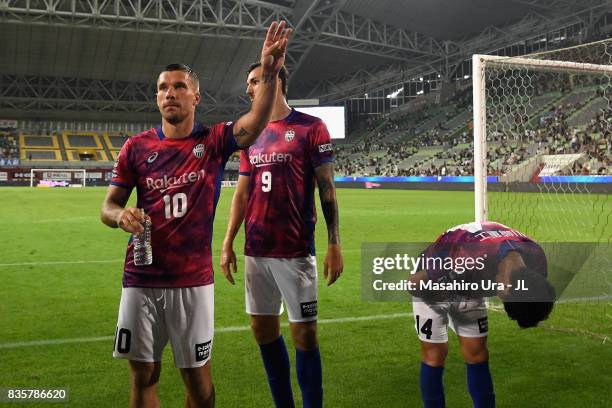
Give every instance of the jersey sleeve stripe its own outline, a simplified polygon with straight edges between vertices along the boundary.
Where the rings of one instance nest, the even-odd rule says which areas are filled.
[[[251,176],[251,172],[239,172],[239,175],[246,176]]]
[[[333,157],[328,157],[330,158],[324,158],[322,159],[315,165],[312,167],[316,168],[322,165],[328,163],[333,162],[335,161]]]

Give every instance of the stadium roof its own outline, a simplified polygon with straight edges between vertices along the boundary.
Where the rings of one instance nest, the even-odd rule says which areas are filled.
[[[132,120],[137,117],[157,118],[153,100],[154,82],[160,68],[171,62],[184,62],[200,73],[204,99],[202,112],[215,120],[228,118],[249,107],[244,94],[245,69],[257,58],[266,28],[273,19],[286,19],[296,30],[289,49],[287,63],[291,73],[290,98],[319,97],[324,101],[341,100],[352,95],[356,75],[361,83],[376,82],[400,73],[435,68],[441,63],[462,61],[475,51],[508,45],[521,39],[572,24],[585,24],[612,9],[610,0],[206,0],[100,0],[96,2],[69,0],[15,0],[0,3],[0,115],[4,117],[40,117]]]

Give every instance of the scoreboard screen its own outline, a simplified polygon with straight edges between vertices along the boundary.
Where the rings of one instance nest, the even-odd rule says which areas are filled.
[[[345,139],[345,110],[344,106],[332,106],[328,107],[318,106],[316,107],[295,107],[296,110],[322,119],[326,125],[332,139]]]

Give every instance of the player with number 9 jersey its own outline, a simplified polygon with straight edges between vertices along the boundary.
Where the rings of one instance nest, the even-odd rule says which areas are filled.
[[[315,200],[315,168],[334,159],[330,136],[325,125],[320,119],[292,109],[287,118],[270,122],[256,143],[241,152],[240,163],[240,175],[250,176],[248,191],[248,200],[245,210],[245,255],[256,257],[293,258],[314,255],[314,230],[316,221]]]
[[[222,248],[220,264],[223,273],[230,283],[235,284],[232,274],[237,272],[236,254],[233,249],[233,241],[243,221],[245,222],[245,310],[251,317],[251,326],[260,350],[275,407],[288,407],[295,406],[292,390],[288,352],[280,330],[280,316],[286,308],[296,351],[296,371],[304,408],[317,408],[323,405],[322,368],[317,336],[318,296],[318,279],[314,240],[316,218],[315,201],[315,183],[318,187],[319,197],[328,232],[328,244],[323,266],[328,285],[333,284],[343,271],[343,263],[340,242],[338,209],[334,185],[333,152],[330,136],[322,120],[291,108],[286,101],[288,72],[284,67],[279,72],[276,100],[270,121],[257,141],[246,150],[241,151],[240,173],[232,202],[228,226]],[[253,63],[247,72],[247,92],[253,103],[257,102],[263,77],[260,63]]]

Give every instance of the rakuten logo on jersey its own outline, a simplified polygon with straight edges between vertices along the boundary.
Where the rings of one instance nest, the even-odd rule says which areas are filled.
[[[197,181],[204,179],[206,174],[205,170],[201,170],[185,173],[180,176],[169,176],[165,175],[161,178],[146,178],[146,185],[149,190],[158,189],[164,191],[170,189],[175,188],[194,183]]]
[[[287,163],[292,161],[292,155],[274,152],[269,153],[259,153],[249,156],[249,160],[250,164],[257,167],[275,164],[280,163]]]

